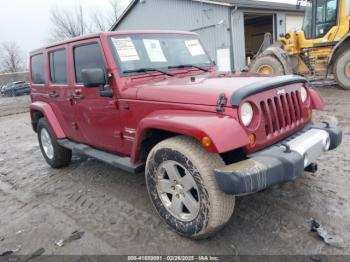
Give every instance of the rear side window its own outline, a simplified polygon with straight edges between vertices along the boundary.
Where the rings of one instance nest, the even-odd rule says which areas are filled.
[[[44,58],[43,54],[38,54],[40,55],[36,55],[31,58],[31,66],[32,78],[32,82],[35,84],[43,84],[45,83],[44,64]]]
[[[54,83],[62,84],[66,84],[67,82],[67,70],[66,55],[66,51],[64,48],[63,50],[55,51],[49,53],[50,67],[50,71],[51,81]]]
[[[74,48],[74,56],[75,68],[76,80],[77,84],[82,82],[81,72],[83,69],[87,69],[98,68],[104,69],[104,64],[99,45],[97,43],[93,43],[95,44],[92,44],[81,46]]]

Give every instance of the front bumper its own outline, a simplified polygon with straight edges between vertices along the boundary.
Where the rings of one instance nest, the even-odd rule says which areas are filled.
[[[287,181],[293,180],[304,174],[304,169],[311,165],[322,153],[334,149],[340,145],[342,140],[342,133],[341,129],[333,125],[326,123],[320,123],[315,125],[310,125],[305,128],[294,135],[279,143],[262,151],[249,155],[247,160],[228,165],[214,170],[215,175],[220,189],[227,194],[239,195],[243,195],[257,192],[276,184]]]

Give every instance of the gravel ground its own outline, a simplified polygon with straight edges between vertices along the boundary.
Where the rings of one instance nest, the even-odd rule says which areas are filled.
[[[350,254],[350,175],[350,114],[349,92],[333,89],[318,89],[326,101],[325,111],[315,114],[315,118],[338,123],[344,130],[344,140],[341,147],[322,156],[319,162],[319,172],[315,174],[306,173],[302,178],[277,186],[256,194],[239,198],[234,215],[226,227],[215,236],[207,240],[195,241],[182,238],[168,229],[155,212],[148,198],[143,175],[131,175],[96,160],[75,156],[70,166],[60,170],[51,169],[46,163],[41,155],[36,135],[32,130],[28,113],[29,97],[9,98],[0,98],[0,254],[7,250],[15,250],[17,254],[30,254],[40,248],[45,248],[45,254],[108,254],[192,254],[233,255],[256,254],[273,255],[298,254],[302,255],[317,254]],[[322,224],[326,230],[342,239],[341,248],[327,245],[310,231],[309,219],[314,218]],[[55,246],[55,241],[66,238],[75,230],[84,231],[82,238],[68,243],[61,247]]]

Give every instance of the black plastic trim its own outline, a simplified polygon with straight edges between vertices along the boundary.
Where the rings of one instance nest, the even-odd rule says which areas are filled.
[[[112,154],[99,150],[93,148],[87,145],[83,144],[79,144],[74,142],[67,139],[61,139],[57,141],[60,145],[64,147],[75,151],[81,154],[97,159],[101,161],[112,165],[127,172],[132,173],[139,173],[144,171],[145,165],[144,163],[132,164],[129,157],[122,157]]]
[[[338,147],[342,142],[342,136],[343,138],[342,130],[336,126],[332,124],[325,122],[321,122],[323,123],[319,123],[313,126],[313,128],[320,129],[326,131],[330,136],[330,149],[328,150],[332,150]]]
[[[231,97],[230,101],[232,106],[239,106],[242,100],[252,95],[269,90],[283,86],[298,83],[306,83],[308,82],[306,78],[296,75],[283,75],[285,76],[280,76],[268,78],[242,87],[236,91],[234,93]]]
[[[274,147],[267,150],[260,152],[249,159],[242,161],[246,163],[242,163],[234,164],[231,166],[238,165],[233,168],[236,171],[231,171],[223,169],[217,169],[213,171],[217,179],[219,187],[224,193],[235,195],[243,195],[257,192],[282,182],[293,180],[300,176],[304,173],[304,161],[303,156],[293,151],[289,153],[284,152],[284,148],[278,147]],[[245,167],[241,169],[240,165]]]
[[[340,145],[342,140],[342,133],[341,129],[333,125],[326,123],[320,123],[315,125],[309,125],[298,133],[271,147],[248,156],[248,159],[231,165],[215,169],[214,172],[220,189],[227,194],[238,195],[242,195],[254,193],[280,183],[296,179],[298,177],[304,175],[304,157],[295,151],[289,151],[280,146],[283,142],[293,138],[297,134],[302,133],[311,129],[321,129],[327,132],[330,136],[331,141],[330,150],[334,149]]]

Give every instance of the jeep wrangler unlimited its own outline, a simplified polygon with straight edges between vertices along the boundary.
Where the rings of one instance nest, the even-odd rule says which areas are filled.
[[[183,236],[194,238],[204,238],[222,228],[232,215],[235,204],[235,196],[257,192],[278,183],[292,180],[302,175],[305,169],[315,171],[316,167],[315,161],[319,155],[335,148],[341,143],[342,133],[339,128],[328,123],[312,124],[312,111],[322,109],[323,101],[314,90],[309,88],[306,80],[299,76],[266,77],[261,75],[244,73],[219,73],[196,34],[187,32],[161,31],[127,31],[94,34],[73,39],[33,51],[30,56],[30,66],[32,90],[30,111],[33,129],[37,134],[42,153],[48,164],[55,168],[64,167],[70,163],[73,151],[100,160],[132,173],[145,172],[146,183],[150,198],[159,215],[170,227]]]

